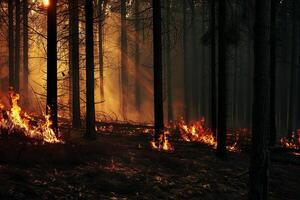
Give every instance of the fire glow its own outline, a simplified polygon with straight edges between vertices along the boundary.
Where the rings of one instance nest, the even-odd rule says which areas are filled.
[[[10,110],[6,110],[3,104],[0,103],[0,135],[5,135],[10,136],[15,134],[19,134],[23,135],[28,138],[45,143],[63,143],[62,140],[58,139],[54,131],[51,127],[52,123],[50,119],[50,115],[44,115],[45,121],[35,119],[27,114],[27,113],[23,111],[19,105],[20,95],[13,92],[9,92],[9,96],[11,101],[11,106]]]
[[[163,134],[160,135],[159,139],[160,140],[156,142],[155,140],[151,141],[150,144],[152,148],[159,151],[163,151],[170,152],[174,151],[174,149],[173,145],[169,142],[168,138],[170,134],[170,132],[168,131],[164,131]]]
[[[180,133],[180,136],[184,141],[189,142],[198,142],[209,146],[215,149],[217,145],[217,143],[213,135],[213,133],[209,128],[205,128],[205,119],[203,116],[200,120],[194,123],[191,123],[191,125],[187,125],[183,119],[180,120],[177,125]],[[231,145],[227,145],[227,150],[230,151],[234,152],[239,151],[238,147],[237,146],[237,140],[235,137],[235,142]]]

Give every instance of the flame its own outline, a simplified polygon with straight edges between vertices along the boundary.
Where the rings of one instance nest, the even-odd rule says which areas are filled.
[[[174,151],[174,149],[173,145],[169,142],[168,138],[170,134],[170,132],[168,131],[164,131],[163,134],[160,135],[159,140],[158,142],[154,141],[154,140],[150,142],[151,147],[154,149],[155,149],[159,151],[165,151],[170,152]]]
[[[50,119],[50,115],[44,115],[45,121],[40,121],[36,120],[30,116],[25,112],[24,113],[18,103],[20,98],[20,95],[13,92],[9,92],[9,96],[11,100],[12,105],[10,110],[8,111],[5,110],[3,105],[0,103],[0,109],[2,113],[2,116],[0,116],[0,130],[7,130],[7,134],[21,133],[25,135],[26,137],[38,140],[43,142],[50,143],[64,143],[59,139],[57,138],[53,129],[51,128],[52,122]]]
[[[217,143],[213,135],[213,133],[209,128],[205,128],[205,119],[203,116],[200,120],[190,125],[187,125],[183,119],[179,120],[178,124],[177,125],[179,129],[180,135],[183,140],[189,142],[197,142],[202,143],[214,148],[215,149],[217,145]],[[238,138],[239,136],[237,134],[237,138],[234,138],[234,143],[230,145],[227,145],[227,150],[230,151],[234,152],[238,151]]]
[[[299,128],[296,132],[292,132],[290,137],[286,137],[281,139],[280,141],[281,145],[285,148],[292,149],[300,149],[300,130]]]

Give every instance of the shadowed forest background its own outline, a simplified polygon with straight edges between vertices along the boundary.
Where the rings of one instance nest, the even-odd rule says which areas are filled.
[[[0,183],[0,199],[172,199],[242,199],[259,200],[268,199],[289,200],[298,199],[300,152],[300,96],[298,92],[300,85],[300,2],[295,0],[60,0],[0,0]]]

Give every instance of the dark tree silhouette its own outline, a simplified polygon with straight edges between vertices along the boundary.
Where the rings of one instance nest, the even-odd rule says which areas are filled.
[[[210,107],[211,105],[211,129],[213,133],[214,138],[216,138],[216,126],[217,122],[216,117],[217,119],[216,104],[216,59],[216,54],[215,56],[216,51],[215,24],[215,0],[211,0],[210,17],[211,38],[210,45],[210,57],[211,55],[210,62],[210,70],[211,88],[210,95],[211,101]]]
[[[94,138],[95,136],[95,110],[94,89],[94,49],[93,28],[93,0],[86,0],[85,3],[85,16],[86,22],[85,26],[86,36],[86,135],[84,135],[88,138]]]
[[[173,120],[173,97],[172,82],[173,78],[172,73],[173,70],[171,58],[171,32],[170,28],[171,18],[171,2],[172,1],[168,0],[166,2],[166,58],[167,76],[168,74],[167,83],[167,89],[168,95],[167,102],[168,110],[167,108],[168,114],[168,120],[171,121]]]
[[[23,93],[24,93],[26,97],[28,97],[28,80],[29,72],[28,55],[28,49],[29,47],[28,42],[29,38],[28,33],[28,9],[28,0],[23,0],[23,39]],[[24,101],[28,102],[27,98],[24,99],[26,100]]]
[[[189,78],[189,71],[188,62],[187,54],[188,56],[187,48],[188,50],[187,35],[187,4],[186,0],[183,0],[182,2],[183,16],[183,42],[183,58],[184,76],[184,111],[185,119],[188,123],[190,119],[190,97]]]
[[[50,119],[52,120],[52,126],[56,133],[58,129],[57,124],[57,27],[56,16],[57,18],[56,5],[57,1],[55,0],[50,0],[49,3],[47,10],[47,104],[46,108],[47,114],[51,115]]]
[[[270,145],[273,146],[275,145],[276,141],[277,130],[276,126],[276,67],[277,69],[276,62],[276,48],[277,44],[276,37],[276,14],[277,0],[271,0],[271,12],[270,35],[270,42],[271,46],[270,51],[271,79],[271,91],[270,98],[271,102],[270,104],[271,108],[270,113],[271,126],[270,124],[271,129],[270,134]]]
[[[15,62],[14,79],[14,90],[17,92],[19,92],[20,82],[19,84],[20,68],[20,23],[21,5],[20,0],[15,0],[15,14],[16,18],[15,31]]]
[[[226,124],[227,120],[226,115],[227,117],[227,92],[226,94],[227,89],[226,66],[226,38],[225,34],[226,20],[226,1],[224,0],[219,0],[219,10],[218,15],[219,33],[218,38],[219,36],[219,40],[218,67],[218,74],[219,72],[218,81],[218,119],[217,140],[217,144],[216,155],[221,158],[226,158],[226,136],[227,126]]]
[[[127,41],[127,22],[126,18],[127,10],[126,8],[127,0],[120,0],[121,2],[121,89],[121,108],[123,116],[123,117],[126,121],[127,117],[127,105],[128,85],[128,74],[127,76],[128,70],[128,59],[127,50],[128,46]]]
[[[14,87],[14,77],[15,61],[14,48],[15,44],[14,37],[14,10],[13,5],[14,7],[14,2],[13,0],[9,0],[8,3],[8,22],[9,20],[8,34],[9,58],[9,87]]]
[[[99,64],[100,90],[100,97],[101,101],[104,101],[104,70],[103,51],[103,29],[105,17],[105,12],[107,1],[108,0],[99,0],[98,3],[98,43]]]
[[[163,105],[163,91],[162,84],[163,86],[162,75],[162,38],[161,17],[161,1],[159,0],[154,0],[152,1],[153,7],[153,42],[154,70],[154,109],[155,131],[155,138],[157,142],[161,133],[162,134],[164,127]]]
[[[141,90],[139,78],[140,74],[140,34],[140,16],[139,5],[140,7],[139,1],[135,1],[134,7],[135,11],[135,71],[136,69],[135,76],[135,97],[136,109],[139,113],[141,110]]]
[[[291,57],[291,62],[290,79],[289,86],[290,90],[289,94],[289,98],[288,115],[289,113],[288,120],[288,134],[291,135],[294,130],[295,102],[295,92],[294,94],[295,88],[296,70],[297,46],[296,42],[294,41],[297,41],[298,34],[297,36],[297,20],[296,15],[297,1],[293,1],[292,6],[293,4],[292,13],[292,38]]]
[[[81,126],[80,113],[80,95],[79,74],[79,15],[78,0],[69,0],[70,20],[70,37],[69,41],[70,49],[70,61],[71,79],[70,80],[72,84],[72,98],[71,96],[72,102],[72,124],[73,128],[80,128]]]
[[[270,16],[271,0],[256,0],[255,10],[256,12],[255,16],[254,35],[254,86],[253,109],[253,120],[252,145],[249,174],[250,175],[249,188],[249,200],[264,200],[268,199],[268,183],[269,159],[268,140],[270,132],[270,55]]]

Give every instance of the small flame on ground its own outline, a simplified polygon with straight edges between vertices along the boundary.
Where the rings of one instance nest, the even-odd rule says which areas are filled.
[[[216,148],[217,144],[217,143],[213,135],[213,133],[210,128],[205,128],[205,119],[203,116],[200,120],[194,123],[191,123],[191,125],[187,125],[183,119],[182,119],[178,122],[178,126],[181,138],[185,141],[190,142],[197,142],[205,144],[214,148]],[[238,151],[237,137],[232,145],[227,145],[227,150],[230,151],[234,152]]]
[[[0,129],[7,130],[7,134],[12,134],[16,132],[21,133],[30,138],[40,140],[47,143],[64,143],[59,139],[58,139],[53,129],[51,128],[52,122],[50,119],[50,115],[44,115],[45,120],[44,122],[35,120],[25,112],[24,113],[18,103],[20,98],[19,94],[13,92],[9,92],[10,97],[12,105],[10,111],[4,110],[4,105],[0,103],[0,109],[2,113],[2,116],[0,116]],[[32,125],[34,121],[36,125]]]
[[[295,132],[292,132],[290,136],[288,137],[282,138],[280,141],[281,145],[285,148],[292,149],[300,149],[300,129]]]
[[[154,140],[150,142],[151,147],[156,150],[161,151],[165,151],[170,152],[174,151],[174,149],[173,145],[169,142],[168,138],[170,134],[170,132],[169,131],[165,131],[160,135],[159,140],[160,141],[156,141]]]

